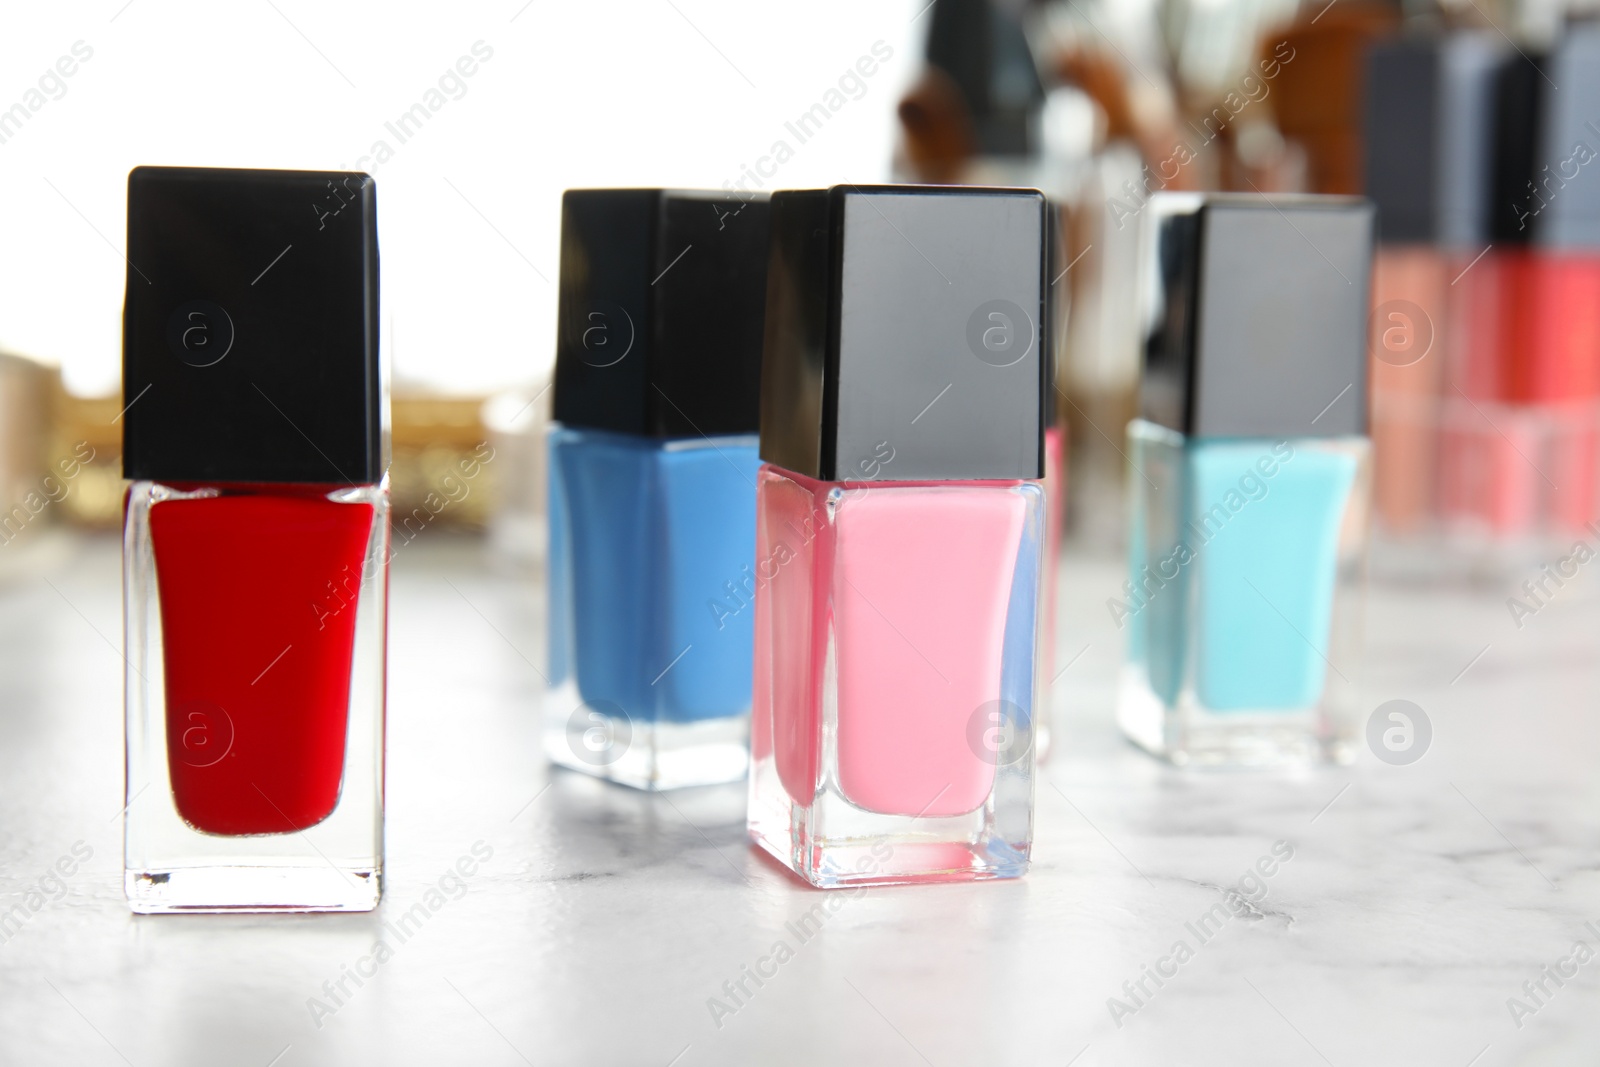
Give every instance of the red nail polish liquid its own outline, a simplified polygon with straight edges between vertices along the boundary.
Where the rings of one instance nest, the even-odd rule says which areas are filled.
[[[343,503],[316,489],[230,489],[166,493],[150,487],[149,528],[161,608],[168,764],[177,811],[193,828],[212,834],[262,834],[304,830],[326,819],[338,801],[343,772],[356,618],[362,570],[373,528],[374,507],[363,492]],[[232,566],[238,555],[271,563],[261,568]]]
[[[388,510],[377,343],[375,193],[366,175],[139,167],[129,178],[129,268],[124,347],[124,473],[130,481],[124,514],[124,582],[127,677],[127,784],[125,890],[135,912],[371,910],[381,884]]]

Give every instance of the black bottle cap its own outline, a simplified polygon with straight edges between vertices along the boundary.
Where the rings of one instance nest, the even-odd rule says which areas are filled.
[[[1495,148],[1489,213],[1491,238],[1499,245],[1531,243],[1540,224],[1532,215],[1531,181],[1537,167],[1537,131],[1542,99],[1543,57],[1517,57],[1503,62],[1496,78]]]
[[[899,186],[847,187],[774,194],[761,403],[761,459],[821,481],[1031,479],[1042,477],[1042,432],[1049,395],[1048,226],[1044,196],[1035,190]]]
[[[1489,239],[1488,203],[1492,182],[1497,76],[1506,53],[1498,38],[1486,34],[1461,32],[1437,36],[1400,37],[1372,46],[1367,59],[1365,108],[1366,192],[1378,209],[1380,238],[1387,243],[1424,242],[1450,247],[1480,249]]]
[[[363,173],[140,167],[129,173],[124,355],[123,469],[130,480],[340,484],[375,484],[383,475],[383,392],[378,361],[378,262],[374,181]]]
[[[564,193],[557,348],[553,417],[563,424],[657,437],[754,434],[758,428],[760,361],[768,231],[768,203],[765,195],[650,189],[582,189]]]
[[[1507,57],[1500,70],[1497,129],[1496,178],[1492,216],[1496,241],[1531,243],[1554,249],[1600,250],[1600,23],[1571,25],[1547,55]]]
[[[1160,198],[1153,228],[1157,266],[1146,321],[1150,322],[1140,400],[1142,417],[1192,437],[1295,438],[1366,433],[1367,329],[1374,211],[1365,199],[1327,196],[1202,196],[1181,194]]]

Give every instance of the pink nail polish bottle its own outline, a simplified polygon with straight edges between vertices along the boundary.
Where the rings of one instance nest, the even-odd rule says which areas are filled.
[[[1030,847],[1043,501],[1043,436],[1048,389],[1045,201],[1031,190],[854,186],[774,194],[762,387],[750,827],[753,841],[817,887],[1016,877],[1026,871]]]

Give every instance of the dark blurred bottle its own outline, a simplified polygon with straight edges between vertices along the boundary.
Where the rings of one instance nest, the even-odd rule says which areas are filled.
[[[988,0],[935,0],[928,17],[930,22],[925,52],[926,66],[899,105],[905,163],[919,181],[935,183],[961,183],[962,173],[975,157],[1036,157],[1039,149],[1039,116],[1045,93],[1021,23],[1015,15]]]

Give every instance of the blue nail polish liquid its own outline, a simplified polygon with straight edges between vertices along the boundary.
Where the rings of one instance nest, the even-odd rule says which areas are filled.
[[[1048,698],[1047,679],[1039,679],[1037,670],[1038,642],[1043,639],[1039,629],[1043,595],[1049,595],[1053,590],[1041,590],[1042,554],[1032,540],[1026,537],[1017,555],[1003,638],[1003,658],[1000,685],[1003,715],[1009,728],[1023,732],[1023,736],[1006,739],[1007,755],[1013,762],[1030,749],[1036,750],[1041,740],[1043,723],[1039,709]]]
[[[744,775],[752,680],[757,442],[754,436],[666,439],[556,425],[549,434],[549,680],[545,748],[551,761],[641,788],[656,789],[737,780]]]
[[[1356,604],[1364,556],[1369,442],[1358,436],[1293,439],[1193,439],[1148,421],[1134,420],[1129,429],[1131,528],[1128,580],[1107,606],[1128,640],[1118,712],[1125,733],[1144,746],[1179,763],[1262,764],[1348,760],[1355,740]]]

